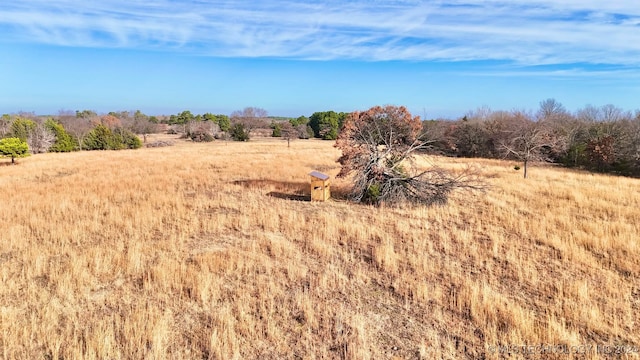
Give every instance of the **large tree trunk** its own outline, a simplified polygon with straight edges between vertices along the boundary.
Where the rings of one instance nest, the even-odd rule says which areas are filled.
[[[527,176],[527,166],[528,162],[525,158],[524,163],[524,177],[526,180]]]

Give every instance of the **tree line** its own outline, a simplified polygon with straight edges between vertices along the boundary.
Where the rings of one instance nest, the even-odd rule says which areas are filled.
[[[270,117],[265,109],[254,107],[247,107],[230,115],[209,113],[195,114],[188,110],[168,116],[149,116],[139,111],[116,111],[105,114],[99,114],[92,110],[60,111],[57,116],[39,116],[34,113],[3,114],[0,118],[0,156],[10,157],[14,164],[16,158],[47,152],[65,152],[87,150],[106,150],[137,149],[147,142],[148,135],[159,132],[179,133],[183,137],[198,142],[212,141],[216,139],[230,139],[238,141],[248,141],[252,135],[259,134],[281,137],[289,141],[293,139],[306,139],[313,137],[336,139],[340,124],[338,117],[344,118],[345,114],[331,111],[313,114],[311,118],[304,116],[296,118]],[[137,135],[142,137],[142,142]]]
[[[303,115],[296,118],[269,116],[267,110],[257,107],[247,107],[242,110],[233,111],[229,116],[220,114],[216,115],[208,113],[201,115],[195,115],[187,110],[175,115],[159,118],[158,123],[174,126],[173,131],[182,133],[185,138],[190,138],[195,141],[210,141],[227,138],[238,141],[247,141],[253,136],[257,135],[279,137],[287,140],[317,138],[328,140],[333,140],[337,138],[344,121],[348,114],[343,112],[328,111],[316,112],[309,117]]]
[[[538,110],[532,111],[525,110],[497,111],[484,107],[469,112],[457,120],[446,119],[422,120],[421,137],[425,138],[426,144],[420,151],[455,157],[508,159],[518,161],[517,169],[523,168],[523,176],[527,177],[529,163],[541,161],[558,164],[567,167],[636,177],[640,175],[640,109],[633,112],[608,104],[600,107],[589,105],[570,113],[557,99],[550,98],[540,102]],[[307,122],[315,137],[330,140],[337,139],[344,128],[345,119],[352,114],[325,111],[313,113]]]
[[[493,111],[483,108],[470,112],[457,121],[441,120],[422,121],[419,117],[411,115],[406,108],[393,106],[373,107],[365,111],[356,111],[349,114],[343,123],[335,145],[343,154],[338,160],[342,167],[337,177],[349,177],[353,182],[351,193],[352,200],[380,205],[419,204],[423,205],[444,204],[453,191],[482,191],[487,187],[480,173],[471,167],[460,173],[452,173],[433,164],[425,169],[415,166],[414,156],[419,153],[435,153],[448,156],[498,158],[516,160],[523,165],[525,179],[529,163],[535,161],[550,161],[567,166],[631,176],[640,176],[640,111],[632,113],[610,105],[600,107],[588,106],[573,113],[566,110],[563,105],[554,99],[548,99],[541,102],[537,112],[521,111]]]
[[[535,161],[546,161],[574,168],[632,176],[640,176],[640,110],[633,113],[608,104],[600,107],[589,105],[574,112],[569,111],[556,99],[548,99],[541,101],[536,112],[527,110],[497,111],[484,107],[469,112],[459,119],[421,120],[421,130],[429,145],[420,150],[447,156],[511,159],[522,165],[526,178],[529,164]],[[345,121],[351,114],[329,110],[316,112],[307,117],[287,118],[269,116],[266,110],[256,107],[247,107],[229,114],[194,114],[188,110],[169,116],[148,116],[139,111],[121,111],[100,115],[90,110],[59,112],[58,116],[40,117],[32,113],[6,114],[0,118],[0,154],[13,158],[33,153],[90,150],[135,149],[146,143],[148,134],[163,131],[178,133],[194,141],[211,141],[218,139],[245,141],[256,135],[279,137],[286,140],[315,138],[329,140],[336,140],[344,129]]]
[[[106,150],[135,149],[142,146],[142,142],[136,134],[147,134],[152,131],[149,118],[138,111],[125,118],[122,113],[118,114],[111,113],[101,116],[92,111],[85,110],[74,113],[62,112],[56,117],[43,117],[30,113],[22,113],[15,115],[4,114],[0,119],[0,156],[10,157],[14,164],[16,158],[47,152],[68,152],[82,150]]]
[[[533,161],[545,161],[573,168],[631,176],[640,176],[640,110],[633,113],[608,104],[600,107],[590,105],[571,113],[559,102],[554,99],[548,99],[541,102],[538,110],[534,112],[520,110],[506,111],[493,111],[485,107],[470,112],[457,121],[441,120],[423,121],[423,126],[431,141],[430,151],[448,156],[467,157],[496,158],[519,160],[523,165],[525,178],[528,164]]]

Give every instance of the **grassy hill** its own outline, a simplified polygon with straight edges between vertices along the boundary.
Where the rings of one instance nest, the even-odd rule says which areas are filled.
[[[332,143],[312,140],[291,142],[262,140],[245,143],[179,143],[172,147],[127,151],[37,155],[20,161],[20,165],[0,167],[0,358],[77,359],[81,358],[294,359],[426,359],[503,358],[496,345],[594,346],[575,358],[600,358],[611,346],[640,346],[640,180],[588,174],[549,167],[533,167],[526,181],[510,162],[478,160],[492,188],[478,197],[460,194],[444,207],[404,209],[378,208],[354,204],[340,199],[348,183],[334,180],[333,190],[339,199],[322,204],[303,201],[309,193],[307,172],[315,169],[336,175],[338,153]],[[455,170],[474,160],[440,158],[435,160]],[[629,347],[629,357],[638,358],[638,352]]]

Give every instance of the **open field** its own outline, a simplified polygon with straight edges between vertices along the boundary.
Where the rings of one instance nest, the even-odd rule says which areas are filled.
[[[549,167],[532,167],[526,181],[510,162],[478,160],[492,188],[480,197],[456,196],[448,206],[410,209],[373,208],[340,200],[324,203],[300,201],[309,194],[307,172],[316,169],[334,176],[339,170],[332,142],[294,140],[288,149],[284,141],[263,141],[198,144],[180,141],[172,147],[123,151],[39,155],[19,160],[19,166],[0,166],[0,359],[128,359],[132,358],[173,359],[371,359],[500,358],[493,345],[586,345],[585,354],[554,356],[563,359],[599,359],[614,346],[640,346],[640,180],[590,174]],[[475,160],[437,159],[451,169]],[[347,183],[334,180],[334,192],[340,195]],[[629,347],[629,354],[614,357],[639,358],[640,353]]]

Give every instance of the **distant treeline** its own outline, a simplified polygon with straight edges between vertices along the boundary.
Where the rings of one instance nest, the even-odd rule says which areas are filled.
[[[209,113],[195,114],[188,110],[168,116],[148,116],[139,110],[110,112],[106,114],[99,114],[92,110],[60,111],[56,116],[41,116],[31,113],[4,114],[0,118],[0,139],[13,139],[12,146],[16,151],[5,150],[0,156],[18,156],[17,149],[24,155],[23,146],[31,154],[50,152],[65,152],[85,150],[111,150],[140,148],[147,140],[147,135],[160,132],[178,134],[197,142],[219,139],[230,139],[240,141],[245,141],[256,135],[280,137],[290,140],[298,138],[305,139],[312,137],[327,139],[335,139],[346,114],[330,111],[314,113],[310,118],[303,116],[295,118],[268,116],[266,109],[248,107],[230,115]]]
[[[610,105],[599,107],[589,105],[573,113],[566,110],[563,105],[552,98],[541,102],[537,112],[515,111],[493,111],[483,108],[470,112],[461,119],[455,121],[445,120],[433,120],[423,122],[425,133],[432,141],[431,147],[432,151],[448,156],[492,158],[504,158],[518,160],[541,160],[591,171],[613,173],[629,176],[640,176],[640,111],[632,113]]]
[[[147,134],[152,130],[153,124],[148,117],[136,111],[131,117],[124,118],[120,113],[110,113],[99,117],[94,111],[76,111],[76,114],[64,113],[55,117],[48,117],[38,116],[32,113],[21,113],[13,115],[5,114],[0,117],[0,139],[9,138],[17,139],[28,145],[29,152],[33,154],[49,152],[68,152],[80,150],[107,150],[134,149],[142,146],[142,142],[136,134]]]
[[[563,105],[554,99],[541,101],[538,111],[494,111],[486,107],[475,110],[456,120],[444,119],[423,121],[423,136],[429,140],[431,152],[447,156],[511,159],[527,163],[540,160],[592,171],[614,173],[629,176],[640,176],[640,110],[633,113],[611,105],[597,107],[589,105],[572,113],[566,110]],[[216,139],[249,140],[251,136],[275,136],[289,140],[315,138],[334,140],[338,137],[347,113],[328,110],[294,118],[269,116],[265,109],[248,107],[229,115],[208,113],[194,114],[187,110],[174,115],[164,116],[148,116],[139,111],[122,111],[99,115],[93,110],[62,111],[56,116],[38,116],[32,113],[5,114],[0,119],[0,138],[17,138],[28,144],[30,153],[88,150],[132,149],[141,147],[149,134],[161,132],[178,133],[195,141],[212,141]]]

